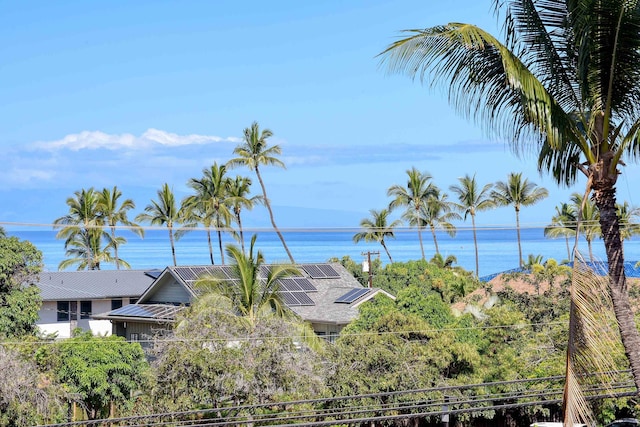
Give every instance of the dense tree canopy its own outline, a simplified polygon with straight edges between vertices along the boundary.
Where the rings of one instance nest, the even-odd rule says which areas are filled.
[[[93,336],[90,332],[78,332],[71,338],[45,346],[38,350],[36,357],[42,369],[50,371],[58,383],[63,384],[86,411],[90,419],[104,418],[115,415],[111,409],[113,404],[123,411],[133,403],[132,399],[137,391],[144,391],[148,370],[148,365],[141,347],[138,343],[128,343],[121,337],[114,336],[104,337]]]
[[[0,338],[18,337],[22,335],[35,333],[39,310],[41,305],[40,290],[36,285],[42,268],[42,253],[28,241],[22,241],[15,237],[0,237]]]

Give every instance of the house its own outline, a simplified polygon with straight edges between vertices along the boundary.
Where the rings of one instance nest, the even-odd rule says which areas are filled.
[[[280,279],[280,292],[286,305],[303,319],[309,322],[317,334],[333,340],[345,326],[358,316],[358,306],[381,293],[395,300],[393,296],[380,289],[363,287],[340,263],[298,264],[299,275]],[[233,281],[234,277],[230,266],[171,266],[162,271],[136,303],[93,316],[94,319],[109,320],[113,323],[113,333],[132,341],[143,340],[160,331],[170,328],[175,319],[176,314],[190,304],[198,295],[198,291],[194,286],[195,281],[204,274],[210,274]],[[264,276],[269,266],[264,265],[262,272]]]
[[[37,285],[40,289],[43,302],[40,310],[37,325],[43,334],[54,334],[59,338],[69,338],[75,327],[90,330],[97,335],[110,335],[113,329],[110,321],[91,318],[93,314],[117,309],[135,302],[153,282],[161,271],[125,270],[92,270],[90,271],[73,271],[41,272]]]

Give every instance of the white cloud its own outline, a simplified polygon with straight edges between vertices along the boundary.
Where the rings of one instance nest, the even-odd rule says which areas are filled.
[[[155,145],[167,147],[194,145],[199,145],[222,142],[238,143],[242,139],[235,137],[224,137],[197,134],[181,135],[151,128],[138,137],[130,133],[116,134],[110,134],[99,131],[84,131],[79,133],[67,135],[61,139],[52,141],[42,141],[32,144],[32,149],[43,149],[49,151],[67,150],[74,151],[102,149],[115,150],[127,149],[136,150],[148,148]]]
[[[215,142],[230,142],[237,143],[241,142],[241,138],[231,137],[224,138],[216,136],[199,135],[195,134],[187,135],[180,135],[151,128],[146,131],[141,137],[141,139],[167,146],[176,146],[200,144],[205,144]]]

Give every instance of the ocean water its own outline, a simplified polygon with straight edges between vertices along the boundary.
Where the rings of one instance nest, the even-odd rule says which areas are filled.
[[[355,245],[352,238],[357,230],[311,229],[302,231],[284,230],[283,234],[293,256],[298,263],[324,262],[331,258],[349,256],[357,262],[362,262],[370,251],[373,258],[379,257],[384,264],[390,262],[381,244],[361,242]],[[164,228],[147,230],[143,239],[125,229],[118,233],[128,240],[119,250],[120,257],[130,263],[133,269],[163,268],[173,264],[168,234]],[[478,228],[478,238],[480,277],[518,267],[518,249],[515,229]],[[58,264],[65,258],[64,241],[55,238],[56,231],[48,229],[13,230],[9,227],[5,227],[8,234],[32,242],[44,255],[45,269],[52,271],[58,270]],[[568,258],[565,239],[548,239],[544,237],[542,228],[522,228],[521,233],[523,255],[526,261],[528,254],[542,255],[544,259],[553,258],[560,262]],[[437,238],[440,252],[443,256],[454,255],[457,259],[457,265],[469,270],[475,271],[475,258],[472,229],[460,229],[453,238],[444,233],[438,233]],[[202,230],[193,230],[175,242],[177,261],[179,265],[210,264],[206,233]],[[395,232],[395,238],[384,239],[394,261],[420,260],[421,254],[417,231],[413,228]],[[268,264],[289,260],[276,233],[263,229],[244,232],[247,246],[251,234],[257,234],[256,248],[262,251]],[[625,241],[625,260],[630,261],[640,260],[640,245],[637,239]],[[436,253],[432,235],[428,230],[422,232],[426,259],[430,259]],[[606,259],[602,240],[595,240],[593,244],[593,251],[596,261]],[[220,263],[217,234],[211,233],[215,264]],[[237,242],[228,234],[223,236],[223,245]],[[581,241],[578,248],[587,256],[588,252],[586,242]],[[116,268],[109,264],[102,264],[103,269]]]

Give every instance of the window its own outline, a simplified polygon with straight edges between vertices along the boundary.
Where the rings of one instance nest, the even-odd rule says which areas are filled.
[[[137,333],[132,333],[131,332],[129,341],[131,342],[135,342],[139,341],[139,334]]]
[[[69,304],[69,317],[71,321],[77,321],[77,301],[70,301]]]
[[[134,304],[137,303],[138,299],[139,298],[130,298],[130,304]]]
[[[89,319],[91,314],[92,314],[92,301],[81,301],[80,306],[80,318],[83,319]]]
[[[69,315],[69,301],[58,301],[57,304],[57,321],[69,321],[70,316]]]
[[[121,299],[112,299],[111,302],[111,310],[115,310],[122,307],[123,305],[123,300]]]

